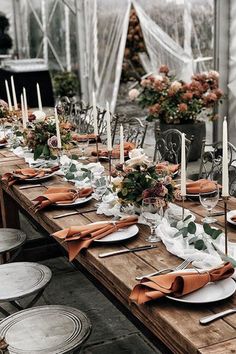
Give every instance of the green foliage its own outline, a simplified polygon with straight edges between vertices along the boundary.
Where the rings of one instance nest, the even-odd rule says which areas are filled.
[[[165,204],[173,199],[173,195],[174,187],[171,182],[165,183],[163,178],[160,177],[154,166],[140,165],[142,166],[137,166],[130,171],[125,174],[123,179],[122,184],[117,193],[118,197],[123,201],[127,203],[133,203],[141,205],[143,198],[152,197],[157,197],[162,200]]]
[[[78,94],[79,88],[79,82],[77,77],[74,73],[70,72],[60,72],[53,76],[53,85],[56,96],[60,96],[61,97],[65,96],[72,97]]]
[[[196,235],[196,231],[197,229],[196,225],[197,224],[192,221],[190,221],[186,226],[186,221],[188,221],[191,217],[191,215],[189,215],[182,221],[184,222],[184,226],[183,226],[178,230],[174,236],[175,237],[182,235],[183,238],[188,238],[188,241],[189,245],[194,245],[194,249],[195,248],[199,250],[205,250],[207,247],[205,241],[204,232],[207,236],[209,236],[214,240],[218,238],[222,233],[222,231],[218,229],[216,229],[212,227],[208,224],[203,224],[203,227],[204,233],[200,234]],[[176,223],[171,224],[171,226],[177,228],[178,223],[174,222]]]

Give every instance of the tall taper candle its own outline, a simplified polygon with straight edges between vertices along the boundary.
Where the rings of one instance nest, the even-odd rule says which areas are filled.
[[[21,96],[21,105],[22,119],[23,128],[26,129],[26,123],[25,116],[24,101],[22,93]]]
[[[58,149],[61,149],[62,147],[61,139],[60,130],[59,121],[57,112],[57,108],[55,106],[55,118],[56,128],[57,144]]]
[[[223,144],[222,148],[223,148],[222,167],[222,196],[224,197],[228,197],[229,195],[229,185],[228,166],[228,139],[227,126],[227,122],[226,117],[224,117],[223,126],[223,138],[222,140]]]
[[[15,77],[11,76],[11,85],[13,97],[14,109],[17,110],[18,110],[17,100],[16,98],[16,94],[14,82],[14,78]]]
[[[42,103],[41,96],[40,87],[38,83],[36,85],[37,92],[38,106],[39,110],[42,111]]]
[[[123,129],[123,125],[120,125],[120,163],[123,164],[124,162],[124,142]]]
[[[186,196],[186,159],[185,142],[185,135],[186,134],[182,133],[181,150],[181,195],[182,197]]]
[[[28,121],[28,110],[27,101],[26,90],[24,86],[23,88],[23,94],[24,104],[25,120],[27,124]]]
[[[10,111],[13,111],[12,103],[10,93],[8,83],[6,79],[5,81],[6,92],[7,94],[8,106]]]
[[[98,136],[98,129],[97,118],[97,114],[96,99],[95,92],[93,92],[93,116],[94,132],[95,135]]]
[[[111,132],[110,117],[110,113],[109,104],[107,101],[106,106],[106,113],[107,129],[107,147],[108,151],[112,151],[112,145]]]

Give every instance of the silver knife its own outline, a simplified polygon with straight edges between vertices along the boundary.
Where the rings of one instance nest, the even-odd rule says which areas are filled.
[[[120,254],[132,252],[136,252],[144,250],[148,250],[153,249],[158,247],[155,245],[145,245],[147,246],[142,246],[134,248],[122,250],[109,252],[105,253],[98,254],[99,258],[104,258],[110,256],[118,255]]]
[[[19,187],[19,190],[27,189],[39,187],[43,187],[42,186],[41,184],[30,184],[32,185],[23,186]]]
[[[53,219],[56,219],[65,217],[78,214],[82,214],[92,212],[98,210],[96,209],[89,209],[91,210],[79,211],[75,211],[62,214],[60,214],[53,216]]]

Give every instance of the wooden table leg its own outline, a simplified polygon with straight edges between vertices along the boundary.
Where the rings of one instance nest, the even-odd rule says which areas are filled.
[[[20,227],[19,213],[19,209],[17,203],[11,198],[9,194],[5,192],[1,187],[0,189],[1,209],[3,227],[6,228],[12,228],[19,229]]]

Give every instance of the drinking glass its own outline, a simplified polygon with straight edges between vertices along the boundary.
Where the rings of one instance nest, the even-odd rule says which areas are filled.
[[[82,154],[83,155],[79,157],[79,159],[84,160],[88,157],[85,156],[85,149],[88,147],[89,143],[89,139],[87,138],[81,138],[79,142],[79,146]]]
[[[217,182],[211,180],[211,184],[202,183],[200,186],[200,191],[199,196],[200,202],[204,208],[208,211],[208,215],[203,219],[201,220],[205,223],[213,223],[217,221],[216,219],[211,216],[211,213],[213,209],[217,204],[219,199],[219,190]]]
[[[98,201],[100,201],[105,193],[106,193],[108,187],[108,183],[107,176],[103,175],[98,175],[100,176],[94,175],[93,175],[91,180],[91,184],[97,197]]]
[[[163,208],[161,207],[159,202],[160,202],[159,198],[152,197],[143,199],[142,204],[141,210],[142,214],[143,217],[149,226],[151,230],[151,234],[150,235],[147,239],[147,241],[152,242],[159,242],[160,240],[159,236],[156,235],[156,229],[157,227],[160,223],[163,217]]]

